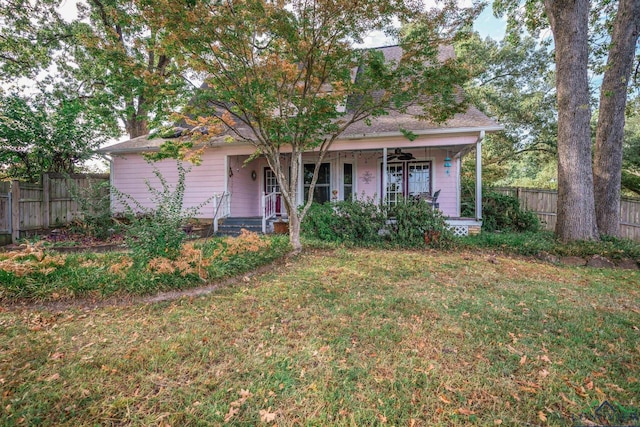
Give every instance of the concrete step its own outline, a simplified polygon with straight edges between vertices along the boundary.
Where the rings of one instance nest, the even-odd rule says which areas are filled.
[[[242,229],[257,233],[262,233],[262,217],[245,217],[241,218],[237,217],[235,218],[225,218],[219,225],[217,234],[223,236],[236,236],[240,235]]]

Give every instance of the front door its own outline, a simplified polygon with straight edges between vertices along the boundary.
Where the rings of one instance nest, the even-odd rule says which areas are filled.
[[[264,167],[264,191],[267,195],[274,192],[277,193],[276,198],[276,209],[275,211],[277,215],[282,215],[282,205],[280,188],[275,174],[269,167]]]
[[[408,161],[404,162],[391,162],[387,164],[387,187],[386,191],[387,203],[392,205],[406,197],[423,197],[431,194],[431,162],[427,161]]]

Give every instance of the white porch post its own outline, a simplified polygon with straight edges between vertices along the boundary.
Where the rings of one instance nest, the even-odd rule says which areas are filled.
[[[459,154],[455,156],[456,174],[456,207],[457,217],[461,217],[461,155]]]
[[[297,205],[300,206],[305,203],[304,196],[304,176],[303,171],[304,169],[302,161],[302,153],[298,153],[298,182],[297,201]]]
[[[387,198],[387,184],[388,186],[387,178],[388,180],[387,173],[387,155],[388,151],[386,146],[383,149],[383,158],[382,177],[382,181],[381,204],[385,203]]]
[[[482,142],[484,138],[485,134],[484,130],[481,131],[478,139],[476,143],[476,200],[475,217],[477,221],[482,221],[482,148]]]

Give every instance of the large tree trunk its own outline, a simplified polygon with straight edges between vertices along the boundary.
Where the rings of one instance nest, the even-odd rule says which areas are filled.
[[[600,102],[596,138],[594,166],[594,194],[596,202],[596,216],[599,233],[619,237],[620,227],[620,199],[623,141],[628,83],[635,56],[635,47],[640,31],[640,0],[620,0],[616,17],[614,23],[610,50],[600,92]]]
[[[147,120],[135,116],[127,121],[126,126],[126,130],[129,135],[131,139],[141,136],[149,134],[148,124]]]
[[[595,214],[591,150],[589,93],[587,67],[588,61],[588,23],[590,4],[589,0],[545,0],[544,4],[555,40],[557,100],[558,104],[558,202],[556,232],[561,241],[590,240],[598,237]]]

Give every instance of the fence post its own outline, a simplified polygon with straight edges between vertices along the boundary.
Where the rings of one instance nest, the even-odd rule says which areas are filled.
[[[44,173],[42,177],[42,201],[43,205],[42,214],[43,217],[42,222],[44,230],[50,228],[50,178],[48,173]]]
[[[20,195],[20,181],[14,180],[11,185],[11,215],[12,219],[11,223],[12,243],[16,243],[20,236]]]

